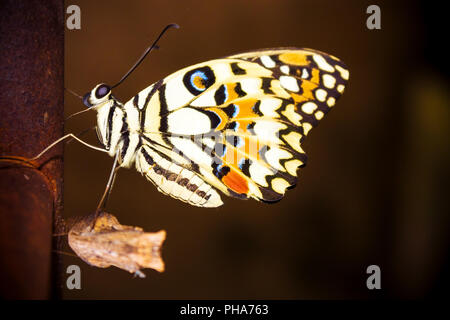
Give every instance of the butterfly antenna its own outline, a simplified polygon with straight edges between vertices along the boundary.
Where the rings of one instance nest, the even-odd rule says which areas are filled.
[[[77,97],[82,100],[83,98],[82,96],[76,93],[70,89],[66,88],[63,88],[73,95]]]
[[[171,28],[175,28],[178,29],[180,25],[174,24],[169,24],[163,29],[157,38],[150,47],[147,48],[138,60],[129,70],[116,84],[110,88],[114,88],[121,84],[140,64],[145,58],[153,49],[158,48],[157,43],[167,30]]]
[[[65,121],[66,121],[71,118],[82,113],[92,110],[92,108],[88,108],[88,109],[83,110],[70,115],[66,118],[65,117]],[[63,88],[67,91],[73,95],[81,100],[83,99],[83,97],[70,89],[66,88]]]
[[[65,119],[64,121],[66,121],[71,118],[75,116],[83,113],[86,112],[93,110],[93,108],[89,108],[84,110],[83,110],[70,115],[66,118]]]

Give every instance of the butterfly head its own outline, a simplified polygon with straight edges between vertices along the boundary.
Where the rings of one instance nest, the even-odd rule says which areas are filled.
[[[89,108],[97,106],[102,104],[107,101],[111,99],[111,88],[109,85],[105,84],[100,84],[93,88],[90,92],[89,92],[83,96],[83,102],[85,106]]]

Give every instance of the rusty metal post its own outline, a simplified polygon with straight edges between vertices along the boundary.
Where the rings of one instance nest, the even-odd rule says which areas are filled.
[[[64,54],[64,5],[62,0],[27,0],[1,0],[0,5],[0,156],[12,155],[30,158],[34,156],[63,134]],[[62,146],[57,146],[38,161],[43,164],[37,169],[14,164],[0,159],[0,297],[8,299],[45,299],[51,297],[54,278],[52,274],[52,230],[54,218],[59,217],[62,201],[62,179],[63,175]]]

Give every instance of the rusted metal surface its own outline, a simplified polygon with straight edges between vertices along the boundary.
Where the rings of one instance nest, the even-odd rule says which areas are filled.
[[[63,132],[63,109],[64,79],[63,74],[64,52],[64,8],[62,0],[28,1],[1,0],[0,5],[0,156],[13,155],[30,158],[36,155],[50,143],[60,137]],[[60,215],[62,199],[62,176],[63,172],[62,149],[61,145],[54,148],[39,160],[42,165],[37,169],[0,160],[0,296],[4,298],[24,298],[41,299],[50,298],[52,291],[52,226],[54,219]]]

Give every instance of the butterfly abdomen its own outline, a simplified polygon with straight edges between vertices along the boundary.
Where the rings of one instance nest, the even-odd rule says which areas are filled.
[[[192,205],[204,207],[216,207],[223,204],[217,191],[199,177],[192,169],[186,168],[169,161],[148,146],[142,146],[136,160],[136,169],[148,178],[158,189],[161,192],[188,203]]]

